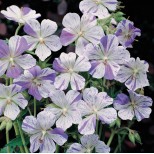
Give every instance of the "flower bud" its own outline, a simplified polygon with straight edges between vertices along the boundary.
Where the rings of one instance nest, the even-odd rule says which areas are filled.
[[[135,139],[134,132],[132,130],[130,131],[128,136],[130,141],[134,144],[135,144]]]
[[[12,121],[8,121],[10,122],[7,122],[6,127],[6,132],[10,131],[12,127],[13,123],[12,125]]]
[[[116,125],[119,129],[121,125],[121,121],[118,117],[116,121]]]
[[[7,121],[2,121],[1,125],[0,126],[0,131],[4,129],[5,129],[7,123],[5,122]]]
[[[135,139],[138,143],[142,144],[141,139],[139,133],[135,132],[134,135]]]

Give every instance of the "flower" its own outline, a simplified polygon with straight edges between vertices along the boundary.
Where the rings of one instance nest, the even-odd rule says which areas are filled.
[[[76,109],[78,108],[76,107],[79,100],[81,100],[81,96],[79,92],[71,90],[70,91],[69,90],[65,96],[65,93],[62,91],[57,91],[54,93],[50,95],[50,97],[53,102],[53,103],[48,106],[45,110],[49,111],[56,115],[56,127],[61,128],[64,130],[65,130],[71,127],[73,123],[74,124],[78,124],[82,119],[81,118],[80,112]]]
[[[23,74],[16,79],[15,78],[14,83],[20,85],[22,88],[22,90],[28,89],[28,93],[35,97],[37,100],[41,100],[43,98],[41,97],[46,98],[48,97],[50,93],[52,93],[55,89],[53,85],[53,84],[55,77],[55,71],[49,68],[42,69],[38,66],[36,66],[28,70],[25,70]]]
[[[52,129],[51,127],[54,125],[55,121],[55,114],[54,116],[51,112],[43,111],[37,115],[37,119],[33,116],[26,116],[24,120],[23,119],[22,127],[23,131],[24,131],[30,135],[30,152],[33,153],[37,151],[39,149],[41,153],[53,153],[55,150],[56,149],[54,141],[55,142],[61,146],[66,142],[68,137],[61,128],[56,128]]]
[[[85,72],[89,70],[91,66],[90,63],[86,57],[80,56],[77,58],[75,53],[71,53],[65,54],[67,53],[61,53],[60,58],[56,58],[53,63],[53,67],[56,71],[62,73],[56,77],[54,84],[57,89],[63,90],[67,89],[70,81],[71,87],[74,90],[80,90],[84,88],[85,84],[85,80],[82,76],[77,73],[81,72]]]
[[[24,69],[29,69],[34,66],[36,65],[36,61],[31,55],[27,54],[22,55],[29,47],[25,38],[18,36],[14,36],[10,38],[7,45],[5,41],[1,40],[0,41],[0,76],[1,76],[6,72],[7,77],[14,78],[16,78],[23,73]]]
[[[95,78],[101,78],[103,77],[109,80],[113,80],[117,74],[120,69],[121,65],[130,58],[130,54],[129,53],[124,47],[120,46],[118,46],[119,43],[117,37],[113,35],[110,34],[103,37],[100,42],[100,46],[93,46],[92,44],[88,44],[85,49],[85,54],[91,61],[91,65],[90,74]]]
[[[97,26],[97,20],[93,15],[89,14],[84,14],[81,18],[81,20],[79,15],[75,13],[67,13],[64,18],[62,23],[65,28],[63,29],[61,34],[60,39],[62,43],[62,45],[66,46],[76,41],[76,52],[78,55],[82,55],[82,52],[86,44],[90,42],[94,44],[98,44],[101,38],[104,34],[103,29],[99,26]]]
[[[115,79],[116,80],[122,83],[126,82],[125,83],[126,87],[129,89],[134,91],[138,89],[138,88],[142,88],[146,86],[149,86],[149,82],[147,78],[147,74],[146,74],[148,71],[149,66],[148,63],[142,60],[139,59],[141,58],[137,58],[136,60],[133,58],[131,58],[127,63],[122,66]]]
[[[5,116],[11,119],[11,120],[15,120],[19,114],[20,112],[20,111],[19,107],[23,109],[27,106],[28,102],[23,96],[20,92],[21,91],[21,87],[17,85],[14,85],[6,86],[2,84],[0,84],[0,114],[1,116],[4,112],[4,116]]]
[[[116,30],[117,28],[117,30],[115,34],[118,38],[120,43],[125,47],[127,48],[128,47],[132,47],[132,45],[131,45],[134,41],[136,37],[137,36],[141,36],[141,30],[135,27],[134,28],[134,23],[128,20],[122,20],[117,26]]]
[[[113,99],[108,96],[106,92],[102,92],[98,93],[98,91],[96,88],[92,87],[90,88],[86,88],[83,92],[83,100],[85,101],[78,101],[77,107],[81,113],[82,117],[84,117],[82,121],[79,123],[78,128],[79,132],[82,134],[86,135],[93,134],[95,131],[96,124],[96,120],[100,120],[103,123],[109,124],[113,122],[113,121],[117,119],[117,113],[115,109],[111,107],[108,107],[110,105],[113,103]],[[106,108],[107,106],[108,108]]]
[[[36,20],[31,20],[29,21],[25,24],[24,29],[25,33],[29,34],[25,36],[25,37],[27,41],[31,46],[32,47],[28,50],[34,50],[36,48],[35,54],[38,56],[41,61],[43,61],[48,57],[51,55],[51,49],[54,53],[55,52],[61,49],[62,46],[59,37],[56,35],[52,35],[56,32],[57,28],[57,24],[54,22],[48,19],[44,19],[41,23],[41,24]]]
[[[99,17],[101,19],[107,16],[108,16],[109,13],[108,10],[113,11],[115,11],[117,7],[118,2],[116,1],[118,0],[82,0],[79,5],[80,11],[83,13],[89,13],[94,14],[94,15]]]
[[[24,22],[27,22],[31,19],[35,19],[41,16],[40,14],[36,14],[36,11],[31,9],[27,7],[23,7],[19,8],[18,6],[12,5],[9,7],[7,7],[7,11],[3,10],[1,12],[7,19],[12,20],[19,23],[24,24],[26,23]]]
[[[130,97],[130,98],[126,95],[122,93],[123,94],[118,94],[118,95],[114,102],[114,107],[117,111],[118,109],[118,115],[121,119],[126,120],[132,120],[134,117],[134,115],[137,119],[137,121],[140,121],[145,118],[149,118],[151,111],[152,110],[148,107],[152,106],[153,101],[152,100],[150,97],[147,97],[136,93],[130,90],[128,90]]]
[[[108,147],[103,141],[100,141],[98,135],[92,134],[93,135],[88,135],[82,136],[80,140],[81,140],[81,144],[77,143],[73,143],[69,148],[67,151],[67,153],[93,153],[95,149],[96,154],[97,153],[109,153],[110,151],[109,145]]]

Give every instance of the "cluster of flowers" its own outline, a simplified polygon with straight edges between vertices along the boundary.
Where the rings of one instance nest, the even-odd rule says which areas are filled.
[[[50,98],[52,102],[42,111],[36,116],[26,116],[22,123],[22,128],[24,132],[30,135],[30,152],[35,152],[39,149],[42,152],[55,152],[56,148],[55,143],[61,146],[68,140],[67,130],[74,124],[78,125],[78,132],[83,135],[80,139],[82,144],[74,143],[67,149],[67,152],[92,152],[95,148],[95,152],[110,152],[110,147],[100,140],[98,135],[94,134],[96,130],[96,122],[100,120],[102,124],[110,124],[115,121],[118,117],[124,120],[131,120],[135,117],[139,121],[145,118],[148,118],[151,112],[150,106],[152,106],[152,99],[136,92],[136,90],[149,85],[147,77],[148,67],[148,63],[138,58],[136,59],[130,57],[130,53],[127,49],[131,47],[136,37],[141,35],[140,29],[136,28],[132,22],[125,19],[118,23],[112,18],[111,23],[115,30],[111,32],[104,31],[101,25],[98,21],[103,21],[113,16],[109,12],[115,11],[118,6],[117,0],[82,0],[79,7],[83,14],[81,18],[77,13],[67,13],[62,22],[64,28],[61,33],[60,37],[54,34],[57,30],[57,24],[53,21],[45,19],[40,23],[36,20],[41,15],[27,7],[19,8],[14,5],[7,8],[7,11],[0,12],[8,19],[19,23],[19,27],[24,26],[24,32],[28,35],[22,36],[15,35],[8,40],[0,40],[0,76],[6,76],[6,78],[13,78],[13,83],[8,86],[0,84],[0,114],[14,120],[20,115],[20,110],[27,108],[28,102],[21,92],[26,91],[37,100],[39,101],[43,98]],[[118,94],[115,99],[111,98],[105,91],[101,92],[95,87],[86,87],[87,80],[82,76],[83,72],[89,74],[91,79],[105,79],[110,81],[114,80],[125,84],[128,89],[129,96],[123,93]],[[60,50],[64,46],[70,45],[75,42],[75,52],[65,53],[61,53],[60,57],[55,59],[53,63],[53,69],[47,67],[43,69],[39,66],[35,59],[32,55],[27,53],[27,51],[35,51],[36,56],[43,62],[51,55],[51,51],[55,52]],[[55,125],[57,128],[50,128]]]

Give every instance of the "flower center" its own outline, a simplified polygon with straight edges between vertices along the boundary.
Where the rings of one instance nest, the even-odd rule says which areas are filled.
[[[72,74],[74,71],[71,67],[69,70],[69,74],[70,72]]]
[[[36,78],[35,77],[32,81],[35,85],[40,86],[41,86],[41,85],[40,81]]]
[[[86,153],[91,153],[91,149],[89,147],[86,151]]]
[[[78,34],[79,37],[82,37],[83,36],[83,32],[81,30]]]
[[[97,4],[101,4],[101,0],[92,0]]]
[[[40,36],[39,41],[42,45],[44,43],[44,39],[41,37]]]
[[[106,66],[108,59],[108,57],[104,56],[103,58],[103,62]]]
[[[11,104],[12,102],[10,98],[9,97],[6,101],[6,104]]]
[[[62,114],[65,115],[66,115],[67,111],[68,111],[67,108],[63,108],[62,110]]]
[[[94,105],[92,112],[93,110],[93,114],[97,114],[98,110]]]
[[[132,100],[131,104],[134,109],[136,106],[135,102],[133,101]]]
[[[42,135],[40,139],[39,138],[40,143],[42,143],[46,134],[46,130],[42,130]]]
[[[136,76],[139,72],[139,70],[138,69],[134,69],[133,72],[133,76],[136,77]]]

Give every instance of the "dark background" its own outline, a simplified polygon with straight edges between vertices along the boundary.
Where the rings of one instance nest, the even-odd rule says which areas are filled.
[[[134,46],[133,49],[129,49],[130,52],[133,57],[139,57],[144,60],[145,60],[150,63],[149,74],[149,78],[151,86],[152,87],[149,87],[145,88],[145,95],[152,97],[154,101],[154,66],[153,68],[154,62],[154,9],[153,0],[148,0],[144,1],[138,0],[121,0],[122,4],[121,5],[126,7],[121,10],[121,11],[125,13],[125,18],[129,17],[129,19],[133,21],[136,27],[140,28],[142,32],[142,36],[138,38],[138,42],[135,42],[133,46]],[[63,15],[58,15],[57,12],[57,6],[59,5],[58,0],[42,1],[44,0],[0,0],[0,10],[5,9],[9,6],[14,4],[20,6],[27,5],[33,9],[37,11],[37,13],[41,13],[42,17],[38,19],[41,21],[43,19],[48,18],[57,22],[60,28],[62,26],[61,24],[62,18],[63,20]],[[129,142],[125,142],[125,148],[123,152],[154,152],[154,105],[153,107],[153,111],[150,118],[143,121],[139,123],[137,121],[133,127],[133,128],[138,131],[141,135],[143,144],[134,146]],[[13,22],[11,22],[0,16],[0,38],[3,39],[7,37],[8,38],[12,35],[13,35],[17,26],[18,25]],[[66,0],[68,4],[67,12],[75,12],[81,14],[79,10],[78,3],[79,5],[80,0]],[[3,141],[2,137],[3,138],[2,134],[0,134],[0,147],[5,144],[4,143]],[[54,56],[58,56],[61,52],[54,54],[56,55]],[[64,47],[61,51],[65,51]],[[2,24],[3,22],[6,26],[6,27]]]

